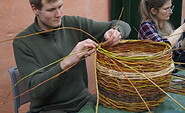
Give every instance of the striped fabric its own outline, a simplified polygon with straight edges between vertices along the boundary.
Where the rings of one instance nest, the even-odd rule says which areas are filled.
[[[156,42],[163,42],[167,43],[171,45],[169,41],[168,40],[168,39],[161,37],[158,33],[155,27],[154,26],[154,22],[150,21],[146,21],[146,22],[141,23],[139,27],[138,38],[142,40],[143,40],[147,39],[152,40]]]

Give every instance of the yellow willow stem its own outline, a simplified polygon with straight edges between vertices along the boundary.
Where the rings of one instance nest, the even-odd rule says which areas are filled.
[[[98,82],[97,78],[98,80],[97,75],[96,65],[97,57],[97,52],[95,52],[94,60],[94,64],[95,68],[94,66],[95,71],[94,69],[95,73],[96,87],[97,99],[96,108],[96,113],[98,113],[99,101],[99,93]]]
[[[169,50],[161,52],[162,53],[151,56],[137,57],[128,57],[124,56],[126,57],[122,56],[119,56],[115,53],[108,51],[102,48],[101,49],[101,44],[99,44],[98,47],[97,51],[98,51],[103,54],[111,58],[113,58],[125,60],[148,60],[156,58],[165,54],[165,52],[168,52]],[[131,40],[124,41],[126,40],[122,41],[125,42],[129,41]],[[137,42],[139,40],[132,40]],[[165,45],[169,45],[164,43],[163,43]],[[121,41],[120,43],[122,43]]]
[[[9,39],[1,41],[0,42],[1,43],[9,41],[20,38],[23,38],[36,35],[49,32],[56,31],[57,30],[68,29],[80,31],[88,35],[89,36],[98,43],[100,42],[89,33],[81,29],[76,28],[72,27],[62,27],[60,28],[59,28],[48,30],[43,31],[34,33],[32,34],[27,35],[13,38],[14,39]]]
[[[0,43],[12,40],[19,38],[23,38],[35,35],[44,33],[54,31],[63,29],[67,29],[76,30],[82,32],[86,34],[96,41],[98,44],[99,42],[97,39],[87,32],[81,29],[70,27],[62,27],[60,28],[59,28],[48,30],[43,31],[27,35],[13,38],[14,39],[9,39],[4,41],[0,41]],[[15,86],[19,85],[17,84],[19,83],[23,80],[29,77],[37,72],[42,70],[52,65],[61,61],[67,57],[72,56],[70,55],[68,56],[67,56],[52,63],[48,65],[37,70],[26,76],[20,80],[16,83],[8,94],[6,98],[4,99],[6,100],[12,91],[15,87]],[[78,54],[76,53],[75,53],[73,54]]]
[[[62,27],[60,28],[59,28],[48,30],[43,31],[27,35],[13,38],[13,39],[3,40],[5,41],[0,41],[0,43],[2,43],[8,41],[14,40],[14,39],[23,38],[35,35],[44,33],[49,32],[50,32],[63,29],[67,29],[76,30],[82,32],[86,34],[96,41],[98,44],[99,42],[97,39],[87,32],[81,29],[70,27]],[[15,87],[15,86],[19,85],[17,84],[19,83],[23,80],[29,77],[37,72],[42,70],[52,65],[61,61],[67,57],[65,57],[63,58],[58,60],[48,65],[37,70],[26,76],[20,80],[12,87],[11,91],[10,91],[5,99],[6,100],[12,91]]]
[[[81,29],[70,27],[62,27],[60,28],[59,28],[48,30],[43,31],[27,35],[13,38],[14,39],[3,40],[5,41],[0,41],[0,43],[13,40],[15,39],[28,37],[31,36],[44,33],[49,32],[50,32],[63,29],[67,29],[76,30],[82,32],[86,34],[96,41],[98,44],[99,42],[97,39],[87,32]],[[20,80],[12,87],[11,91],[10,91],[5,99],[6,100],[12,91],[18,84],[19,83],[23,80],[38,72],[39,71],[40,71],[52,65],[61,61],[67,57],[68,57],[71,55],[67,56],[52,63],[37,70],[26,76]]]
[[[152,113],[150,109],[145,101],[141,95],[138,90],[130,80],[129,78],[124,75],[122,70],[111,58],[110,60],[115,64],[116,68],[117,66],[120,71],[121,73],[122,71],[122,73],[132,86],[135,90],[143,102],[150,113]]]
[[[169,97],[182,108],[185,110],[185,107],[183,106],[171,96],[166,92],[159,86],[154,82],[147,77],[147,76],[143,74],[131,67],[125,64],[123,64],[123,63],[116,60],[118,62],[131,69],[145,78],[157,87],[165,94]]]
[[[122,9],[117,22],[114,28],[117,29],[118,29],[118,25],[120,20],[121,20],[121,17],[123,13],[124,9],[124,7],[122,7]]]
[[[157,63],[161,63],[165,62],[168,63],[172,63],[180,65],[181,64],[185,64],[185,63],[179,62],[167,61],[154,60],[151,60],[153,61],[149,63],[155,63],[153,64]],[[175,69],[183,71],[185,71],[185,69],[183,69],[175,67]],[[148,61],[147,59],[146,61]]]
[[[14,37],[13,39],[9,39],[0,41],[0,43],[2,43],[14,40]]]
[[[48,67],[61,61],[68,57],[69,57],[76,54],[81,53],[85,51],[88,51],[88,49],[85,49],[85,50],[71,54],[58,60],[51,63],[39,69],[24,77],[17,82],[12,88],[6,97],[5,100],[5,102],[13,90],[20,82],[29,77],[42,70]]]
[[[172,78],[183,80],[185,81],[185,78],[178,77],[176,76],[172,76]]]
[[[54,78],[58,77],[60,75],[65,72],[67,71],[78,63],[78,62],[72,65],[73,65],[62,71],[59,73],[57,74],[52,77],[38,84],[38,85],[36,85],[36,86],[26,91],[21,94],[13,98],[13,99],[6,100],[4,102],[0,102],[0,105],[3,104],[7,103],[35,89],[43,84],[47,82],[50,80],[54,79]],[[80,61],[79,61],[80,62]]]
[[[185,49],[185,47],[182,47],[178,48],[173,48],[172,51],[174,50]]]
[[[94,71],[95,71],[95,80],[96,80],[96,93],[97,93],[96,113],[98,113],[98,107],[99,107],[99,88],[98,88],[98,80],[97,80],[98,78],[97,78],[97,72],[96,71],[97,71],[96,69],[98,69],[96,68],[96,61],[97,61],[97,51],[95,52],[95,56],[94,56],[94,65],[95,67],[94,66],[95,70]],[[122,8],[119,18],[114,28],[113,28],[118,29],[118,25],[122,15],[124,8]],[[97,49],[98,50],[98,49]]]
[[[181,64],[185,64],[185,63],[179,62],[167,61],[154,60],[151,60],[153,61],[149,63],[155,63],[153,64],[157,63],[161,63],[164,62],[168,63],[172,63],[180,65]],[[175,69],[183,71],[185,71],[185,69],[183,69],[175,67]],[[148,61],[147,59],[146,61]]]
[[[185,71],[185,69],[178,68],[174,68],[181,71]],[[184,63],[183,62],[183,64],[184,64]]]

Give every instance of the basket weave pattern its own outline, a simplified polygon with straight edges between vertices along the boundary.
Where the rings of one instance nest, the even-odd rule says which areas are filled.
[[[132,82],[139,92],[149,107],[151,109],[161,104],[165,99],[166,95],[157,87],[146,78],[148,78],[154,82],[164,90],[165,90],[169,87],[171,78],[171,73],[174,68],[172,61],[172,52],[170,51],[171,47],[164,43],[158,43],[146,40],[126,40],[128,41],[123,41],[117,45],[110,47],[104,47],[100,48],[97,52],[97,59],[96,63],[98,85],[99,91],[100,102],[107,107],[115,109],[130,111],[139,112],[147,110],[146,106],[143,102],[138,94],[134,88],[130,83],[128,79]],[[146,76],[142,76],[140,73],[144,74]],[[112,60],[117,64],[115,65]]]

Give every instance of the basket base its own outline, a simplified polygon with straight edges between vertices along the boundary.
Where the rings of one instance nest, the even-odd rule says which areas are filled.
[[[139,103],[126,103],[118,101],[113,100],[104,96],[104,95],[99,94],[100,99],[100,103],[102,104],[106,107],[114,109],[122,110],[132,112],[140,112],[147,111],[147,109],[144,103],[143,102]],[[166,96],[164,96],[164,97],[157,101],[146,101],[146,103],[150,109],[152,109],[160,105],[165,100]]]

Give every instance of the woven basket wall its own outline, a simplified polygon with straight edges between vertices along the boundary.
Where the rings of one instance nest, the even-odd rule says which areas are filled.
[[[134,88],[129,81],[130,80],[134,85],[137,89],[149,107],[151,109],[158,106],[164,101],[166,96],[157,86],[150,82],[147,78],[148,78],[155,82],[160,87],[165,90],[169,87],[171,78],[171,73],[174,68],[172,61],[172,55],[171,48],[168,44],[160,42],[155,42],[147,40],[126,40],[112,47],[101,47],[101,44],[98,48],[96,65],[98,84],[100,101],[104,106],[115,109],[124,110],[128,111],[139,112],[147,110],[146,106],[143,102]]]

